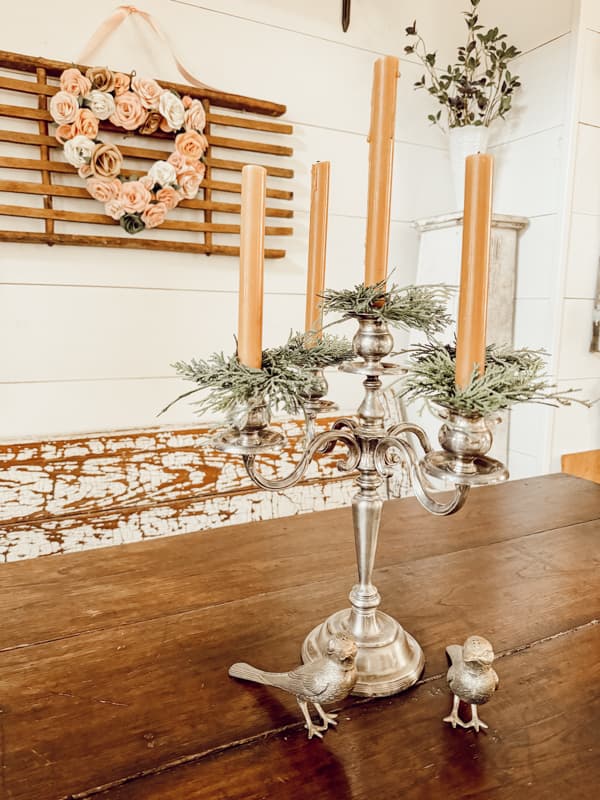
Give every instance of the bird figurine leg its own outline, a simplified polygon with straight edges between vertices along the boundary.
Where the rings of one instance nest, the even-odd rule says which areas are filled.
[[[455,693],[453,701],[453,706],[450,715],[446,716],[443,720],[445,722],[451,723],[454,730],[458,724],[462,728],[469,727],[462,721],[458,715],[459,704],[461,699]]]
[[[323,727],[314,725],[308,710],[307,701],[297,697],[297,701],[306,721],[306,727],[308,731],[308,739],[312,739],[313,735],[323,739],[323,731],[327,729],[327,726]]]
[[[324,725],[319,728],[323,730],[328,730],[329,725],[337,726],[337,718],[338,714],[325,712],[321,705],[318,703],[314,703],[315,709],[316,709],[324,724]]]
[[[470,721],[462,727],[469,728],[474,728],[475,732],[479,732],[480,728],[487,729],[488,725],[481,721],[478,716],[477,705],[475,704],[471,704],[471,708],[472,716]]]

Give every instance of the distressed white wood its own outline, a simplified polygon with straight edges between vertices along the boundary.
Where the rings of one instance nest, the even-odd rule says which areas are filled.
[[[600,98],[597,85],[600,74],[600,31],[587,30],[584,35],[584,59],[580,113],[580,121],[600,128]]]

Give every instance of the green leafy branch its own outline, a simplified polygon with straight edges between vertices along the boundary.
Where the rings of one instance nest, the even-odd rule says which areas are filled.
[[[449,128],[471,125],[489,126],[493,120],[499,117],[503,119],[510,110],[514,93],[521,85],[520,78],[509,71],[509,63],[522,53],[513,45],[506,44],[506,34],[500,34],[498,27],[491,28],[484,32],[484,26],[480,24],[477,10],[480,0],[470,0],[472,10],[463,12],[467,28],[467,42],[457,48],[457,63],[448,65],[446,69],[438,70],[436,52],[428,52],[426,44],[417,30],[416,21],[405,29],[407,36],[414,40],[403,49],[406,54],[416,56],[427,71],[414,83],[415,89],[426,89],[442,107],[437,113],[427,115],[431,123],[441,125],[441,117],[444,110],[447,114],[447,123]]]

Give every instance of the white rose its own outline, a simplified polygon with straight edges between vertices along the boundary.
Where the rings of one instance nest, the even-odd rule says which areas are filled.
[[[170,91],[166,91],[161,94],[159,101],[159,111],[170,128],[175,131],[180,129],[184,124],[185,110],[182,100]]]
[[[90,162],[93,153],[96,147],[96,143],[85,136],[78,135],[73,138],[65,142],[64,149],[66,160],[72,165],[77,168],[82,167]]]
[[[90,109],[99,120],[107,120],[115,111],[115,104],[113,96],[111,94],[97,90],[92,90],[85,98],[86,102]]]
[[[152,183],[151,185],[158,184],[162,187],[168,186],[176,182],[176,171],[172,164],[166,161],[158,161],[153,164],[148,173],[148,177],[151,179]]]

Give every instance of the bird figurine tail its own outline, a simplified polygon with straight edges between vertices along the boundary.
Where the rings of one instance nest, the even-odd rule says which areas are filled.
[[[254,682],[265,685],[270,685],[271,681],[267,677],[268,673],[258,669],[244,662],[239,662],[232,665],[229,670],[229,675],[233,677]]]

